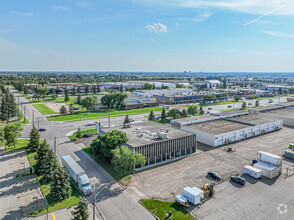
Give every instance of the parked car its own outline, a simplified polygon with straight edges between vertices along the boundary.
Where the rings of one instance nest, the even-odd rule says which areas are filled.
[[[231,181],[235,182],[241,185],[245,185],[246,181],[243,177],[237,176],[231,176]]]
[[[212,110],[211,106],[210,108],[209,106],[208,110]]]
[[[45,131],[47,130],[44,128],[40,128],[38,129],[40,132]]]
[[[91,134],[84,134],[83,137],[86,138],[94,136]]]
[[[218,181],[222,180],[221,179],[221,176],[214,172],[209,171],[207,174],[209,176]]]
[[[253,103],[249,102],[248,105],[253,105]]]
[[[232,108],[232,105],[228,105],[228,108]]]
[[[79,107],[74,107],[73,110],[79,110]]]
[[[88,125],[89,126],[96,125],[96,122],[94,121],[92,122],[88,122],[87,126]]]
[[[129,119],[129,122],[134,122],[136,120],[132,119]]]

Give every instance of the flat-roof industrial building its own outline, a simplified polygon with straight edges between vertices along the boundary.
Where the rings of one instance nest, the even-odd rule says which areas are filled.
[[[146,157],[146,165],[144,166],[149,166],[174,160],[188,155],[196,152],[196,135],[192,133],[155,122],[142,122],[131,124],[131,128],[117,127],[103,128],[101,133],[111,132],[109,131],[118,130],[124,132],[127,136],[129,140],[125,145],[129,147],[130,150],[140,153]],[[136,167],[138,169],[142,167]]]
[[[256,136],[274,131],[281,129],[283,125],[283,121],[279,119],[274,119],[267,117],[262,117],[258,115],[249,113],[245,111],[242,114],[242,111],[238,112],[234,111],[231,115],[228,112],[223,114],[223,116],[221,112],[219,115],[207,115],[192,117],[184,119],[180,119],[171,121],[172,126],[178,127],[182,130],[190,132],[196,134],[198,141],[211,146],[216,147],[242,140]]]

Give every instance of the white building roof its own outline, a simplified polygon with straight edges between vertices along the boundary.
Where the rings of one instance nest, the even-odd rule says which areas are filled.
[[[208,83],[219,84],[220,84],[222,83],[218,80],[208,80],[204,82]]]

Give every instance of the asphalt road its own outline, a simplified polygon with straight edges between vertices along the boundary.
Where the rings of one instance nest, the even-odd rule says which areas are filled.
[[[67,133],[80,127],[82,128],[87,127],[87,121],[82,121],[65,123],[57,122],[50,122],[24,98],[20,96],[16,90],[11,90],[11,91],[19,102],[19,106],[27,118],[31,123],[30,125],[25,127],[23,132],[23,136],[28,136],[32,127],[33,115],[35,119],[35,127],[46,128],[46,131],[40,133],[41,138],[47,140],[52,148],[54,145],[54,137],[56,137],[57,147],[57,152],[56,153],[59,160],[65,155],[71,155],[74,160],[84,169],[88,176],[92,185],[96,187],[96,206],[97,208],[95,214],[97,218],[95,219],[111,219],[124,220],[135,219],[133,220],[142,219],[142,220],[149,219],[154,219],[153,215],[148,212],[142,205],[109,174],[83,151],[80,149],[84,146],[81,144],[76,144],[70,141],[66,136]],[[117,117],[115,118],[111,118],[111,124],[123,123],[124,117]],[[145,115],[132,116],[133,119],[138,120],[142,120]],[[99,120],[103,125],[108,125],[108,119],[107,118]],[[87,199],[92,203],[92,196],[88,196]]]

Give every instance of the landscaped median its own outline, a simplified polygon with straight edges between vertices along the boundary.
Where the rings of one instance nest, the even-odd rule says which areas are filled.
[[[185,209],[174,202],[167,202],[158,200],[150,199],[145,199],[147,200],[143,200],[142,203],[146,208],[160,219],[163,220],[169,219],[169,218],[175,220],[195,220],[195,218],[186,210]],[[173,216],[168,218],[167,215],[170,211],[172,215]]]
[[[38,111],[44,115],[51,114],[59,114],[59,112],[56,112],[54,111],[45,104],[33,104],[33,105]]]
[[[83,140],[83,135],[86,134],[97,134],[97,129],[95,128],[91,128],[89,129],[84,129],[80,130],[81,132],[81,138],[77,138],[77,133],[78,133],[77,131],[73,133],[73,135],[67,137],[70,139],[70,140],[78,142]]]
[[[161,111],[162,109],[162,107],[156,107],[154,108],[139,109],[133,110],[118,110],[106,111],[108,110],[102,111],[84,112],[83,114],[79,112],[72,114],[65,115],[51,116],[46,118],[51,121],[78,121],[88,119],[94,119],[107,118],[109,113],[110,117],[115,117],[129,115],[133,115],[142,114],[146,113],[146,116],[148,116],[147,113],[149,113],[153,110],[154,111]]]

